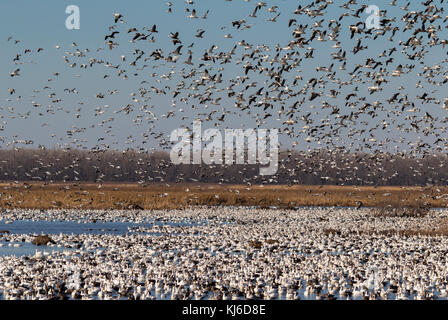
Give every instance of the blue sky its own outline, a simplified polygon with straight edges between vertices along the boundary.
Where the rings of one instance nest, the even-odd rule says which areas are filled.
[[[187,46],[192,42],[196,43],[192,49],[196,62],[213,43],[219,47],[216,51],[230,51],[237,41],[244,40],[255,45],[268,45],[271,49],[270,54],[275,55],[275,45],[286,46],[291,38],[291,29],[286,26],[289,20],[300,2],[292,1],[266,1],[268,8],[277,4],[280,15],[276,23],[266,21],[275,15],[264,9],[259,12],[256,19],[248,17],[256,5],[255,1],[194,0],[194,5],[188,5],[183,1],[173,0],[173,13],[167,13],[167,1],[69,1],[51,0],[41,1],[23,0],[19,1],[1,1],[0,6],[0,17],[2,24],[0,31],[0,47],[2,59],[0,63],[0,103],[3,129],[0,133],[5,146],[12,146],[11,142],[18,139],[33,140],[35,145],[55,146],[92,147],[100,142],[120,148],[142,146],[146,148],[158,146],[156,140],[151,138],[142,145],[142,134],[150,132],[162,132],[165,136],[178,126],[189,126],[198,113],[207,113],[211,110],[234,110],[233,101],[224,98],[219,106],[199,106],[194,103],[183,104],[179,100],[173,107],[171,97],[152,95],[150,101],[134,103],[134,112],[128,115],[113,112],[132,102],[131,94],[137,92],[143,80],[148,81],[147,86],[158,85],[163,88],[163,82],[153,82],[169,71],[170,66],[166,64],[140,71],[138,76],[133,76],[133,69],[121,62],[120,56],[125,55],[129,60],[136,48],[149,52],[157,48],[169,52],[175,49],[168,36],[170,32],[179,32],[184,46],[181,61],[185,61]],[[366,84],[358,84],[359,96],[366,95],[369,102],[382,101],[388,98],[402,85],[410,101],[417,101],[413,98],[429,88],[419,89],[415,87],[416,73],[421,72],[421,64],[415,63],[415,72],[398,78],[388,84],[382,92],[369,97]],[[322,75],[316,72],[316,67],[330,65],[333,42],[312,43],[316,58],[305,61],[289,74],[290,78],[299,75],[305,80]],[[382,51],[396,46],[401,36],[399,31],[393,42],[384,39],[362,41],[370,47],[347,61],[347,72],[370,57],[376,58]],[[150,26],[157,24],[158,31],[156,43],[129,43],[128,28]],[[128,71],[128,80],[123,80],[103,66],[97,65],[86,70],[78,67],[90,57],[97,57],[114,65],[119,64]],[[119,47],[109,51],[104,43],[104,36],[110,33],[108,27],[113,25],[113,12],[121,12],[126,23],[117,25]],[[226,118],[225,127],[236,128],[257,126],[252,116],[260,110],[251,110],[249,114],[240,112]],[[312,102],[306,101],[297,116],[300,120],[300,115],[312,112],[311,117],[317,121],[328,117],[328,112],[319,110],[320,103],[327,98],[323,97]],[[67,30],[65,26],[66,15],[65,8],[69,5],[76,5],[80,8],[81,30]],[[357,40],[349,38],[348,25],[357,22],[355,17],[349,17],[344,23],[340,38],[341,46],[349,53]],[[325,25],[331,19],[337,19],[346,9],[335,6],[325,16],[311,19],[300,16],[298,23],[311,24],[325,18]],[[138,109],[145,103],[150,104],[158,119],[153,128],[138,116],[143,114]],[[447,57],[446,52],[438,47],[425,56],[425,64],[432,65]],[[241,74],[241,67],[230,63],[221,72],[227,80]],[[71,63],[76,62],[77,66],[71,69],[64,59],[67,53],[90,48],[84,59],[68,56]],[[294,140],[301,146],[318,147],[317,143],[305,144],[306,132],[295,139],[280,137],[286,147]],[[186,7],[195,8],[199,16],[210,10],[207,20],[187,18]],[[401,17],[403,11],[380,2],[379,9],[388,9],[388,17]],[[243,31],[232,28],[231,21],[243,19],[254,26]],[[425,110],[438,117],[446,117],[446,112],[438,106],[427,104]],[[265,128],[279,128],[285,119],[276,120],[275,115],[261,125]],[[331,104],[338,105],[343,111],[346,93],[343,89],[338,99],[331,100]],[[397,139],[400,133],[378,130],[376,134],[379,139],[389,136]],[[411,62],[398,54],[391,68]],[[108,95],[103,99],[96,98],[96,93],[117,89],[118,94]],[[174,109],[179,116],[166,119],[160,115]],[[351,140],[341,131],[340,144],[348,146]],[[51,93],[62,99],[61,103],[53,104],[47,96]],[[265,78],[253,74],[247,82],[257,81],[261,85]],[[203,40],[193,37],[200,28],[206,30]],[[19,67],[21,76],[12,78],[8,74]],[[430,88],[440,90],[434,94],[439,100],[446,96],[440,88]],[[14,64],[13,59],[18,52],[22,54],[19,65]],[[69,94],[63,90],[77,88],[79,94]],[[106,111],[100,116],[94,116],[96,107]],[[170,85],[174,86],[180,80],[175,73]],[[416,139],[418,135],[408,134],[404,140]],[[294,126],[298,134],[302,128],[303,122]],[[7,88],[15,88],[16,94],[10,96]],[[373,4],[373,1],[358,1],[360,7],[363,3]],[[32,49],[32,54],[23,54],[26,48]],[[408,1],[397,1],[397,5],[404,5]],[[223,38],[228,33],[232,34],[232,39]],[[176,71],[187,66],[178,64]],[[340,71],[341,79],[349,77]],[[35,53],[39,47],[44,48],[43,52]],[[67,137],[69,130],[78,131]],[[157,73],[157,77],[148,77],[153,72]],[[275,105],[273,113],[279,109],[280,105]],[[361,17],[365,19],[368,15],[363,13]],[[328,88],[323,88],[324,92],[328,94]],[[178,112],[179,107],[183,109],[183,113]],[[105,48],[97,53],[97,48]],[[7,41],[10,35],[14,40]],[[74,41],[78,47],[71,46]],[[364,126],[358,122],[359,129]],[[106,122],[113,116],[113,121]],[[104,79],[106,73],[110,78]]]

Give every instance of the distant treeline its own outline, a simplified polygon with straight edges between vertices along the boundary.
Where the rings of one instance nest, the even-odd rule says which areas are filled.
[[[434,154],[417,157],[406,154],[372,153],[350,153],[340,150],[318,150],[305,152],[293,151],[283,151],[279,156],[279,170],[275,176],[259,176],[259,165],[175,165],[171,163],[168,153],[160,151],[148,153],[141,153],[134,150],[122,151],[97,151],[46,149],[0,150],[0,181],[49,181],[130,182],[148,183],[157,182],[194,182],[247,184],[252,183],[295,184],[370,185],[448,185],[448,154]]]

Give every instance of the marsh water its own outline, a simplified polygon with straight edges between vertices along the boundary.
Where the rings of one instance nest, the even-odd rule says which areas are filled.
[[[21,256],[26,255],[34,255],[36,251],[47,251],[47,252],[68,250],[54,245],[46,246],[37,246],[27,242],[15,242],[5,241],[2,231],[6,231],[10,234],[46,235],[73,234],[87,234],[100,235],[104,234],[117,235],[124,235],[130,232],[135,231],[140,227],[144,228],[143,234],[149,234],[157,236],[161,231],[155,228],[154,233],[150,230],[156,226],[185,227],[201,226],[209,224],[212,220],[206,219],[197,220],[191,219],[180,220],[176,219],[170,220],[149,219],[142,223],[130,222],[103,222],[99,221],[95,222],[83,221],[79,222],[73,221],[65,221],[57,220],[53,221],[39,220],[18,220],[10,221],[0,220],[0,256],[11,255]],[[229,221],[219,220],[217,224],[228,224],[236,223],[236,221]],[[315,207],[302,207],[302,209],[311,210],[315,210]],[[434,211],[447,210],[443,208],[434,208]],[[345,208],[351,210],[357,210],[353,208]],[[215,224],[217,221],[212,218]]]
[[[25,234],[40,235],[79,234],[92,234],[99,235],[103,234],[118,235],[124,235],[139,227],[143,227],[148,230],[156,226],[187,227],[204,225],[208,223],[206,219],[198,221],[160,221],[154,220],[143,223],[121,222],[79,222],[67,221],[17,220],[10,222],[0,220],[0,231],[8,231],[2,234]],[[43,251],[50,252],[57,251],[61,252],[68,249],[52,245],[42,246],[37,246],[27,242],[15,242],[5,241],[0,232],[0,256],[9,255],[23,256],[24,255],[33,255],[37,251]],[[161,232],[153,232],[147,231],[143,233],[156,235]]]

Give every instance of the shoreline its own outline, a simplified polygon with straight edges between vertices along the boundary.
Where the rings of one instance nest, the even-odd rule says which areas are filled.
[[[410,207],[443,208],[448,207],[448,186],[420,187],[381,186],[377,187],[365,186],[303,185],[230,185],[188,183],[182,184],[157,183],[146,185],[140,185],[136,183],[62,183],[10,182],[0,184],[0,208],[5,209],[134,209],[142,210],[161,209],[180,209],[189,207],[216,206],[292,209],[300,207],[383,207],[389,205],[396,207]]]

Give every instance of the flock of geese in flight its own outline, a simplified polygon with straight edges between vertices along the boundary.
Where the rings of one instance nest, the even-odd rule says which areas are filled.
[[[88,136],[97,140],[94,149],[109,149],[108,138],[113,139],[113,122],[119,119],[131,119],[135,128],[144,128],[139,136],[131,132],[123,142],[141,151],[147,151],[152,138],[163,148],[170,148],[169,132],[157,131],[158,121],[170,119],[188,126],[196,118],[217,127],[232,127],[237,119],[244,119],[258,127],[277,127],[294,148],[342,148],[349,151],[370,152],[392,150],[406,150],[414,154],[447,153],[447,122],[448,98],[443,94],[448,82],[447,62],[448,26],[444,0],[429,0],[422,2],[396,1],[381,4],[379,28],[367,28],[366,23],[366,5],[353,0],[343,3],[330,0],[316,0],[298,4],[294,12],[279,12],[279,6],[262,1],[255,2],[252,10],[246,14],[238,9],[239,19],[229,21],[227,25],[217,27],[224,40],[217,41],[214,31],[209,32],[207,28],[165,31],[168,27],[154,24],[147,26],[132,26],[123,14],[113,13],[113,21],[104,37],[104,46],[94,50],[82,47],[75,42],[63,54],[67,67],[81,77],[90,70],[104,82],[113,77],[132,83],[128,103],[109,105],[102,101],[120,101],[123,97],[120,85],[102,90],[100,80],[95,97],[82,96],[82,89],[65,87],[62,94],[54,84],[65,71],[55,71],[44,85],[34,90],[31,97],[32,108],[22,111],[27,99],[21,87],[8,88],[7,105],[0,106],[1,132],[8,134],[0,138],[6,146],[13,147],[23,144],[34,144],[33,139],[21,139],[16,135],[9,137],[8,119],[34,119],[34,113],[47,120],[41,126],[51,126],[51,117],[64,110],[76,119],[85,119],[85,111],[92,113],[99,123],[72,127],[66,131],[71,147],[84,148],[92,142],[75,136],[88,133],[89,128],[104,128],[104,134]],[[20,40],[10,36],[7,42],[20,49],[12,59],[13,67],[9,73],[11,84],[21,84],[13,81],[27,76],[26,61],[27,56],[45,54],[48,48],[22,49]],[[216,11],[198,8],[195,0],[167,2],[167,14],[175,14],[183,4],[185,17],[203,24]],[[267,35],[267,42],[288,37],[287,43],[267,44],[253,43],[244,34],[260,26],[273,32]],[[78,100],[74,110],[67,110],[64,102]],[[50,137],[64,141],[53,132]],[[119,82],[126,88],[130,84]],[[41,96],[47,92],[48,99]],[[343,13],[333,16],[339,10]]]
[[[189,126],[196,118],[216,128],[231,128],[240,120],[248,126],[279,128],[283,141],[291,141],[291,148],[337,150],[368,153],[382,160],[381,152],[405,150],[418,156],[447,153],[448,98],[444,94],[448,81],[448,18],[445,0],[402,1],[381,2],[379,28],[367,28],[366,5],[353,0],[345,2],[330,0],[300,1],[290,13],[279,10],[286,4],[270,5],[262,0],[220,0],[229,6],[240,6],[225,25],[216,25],[220,12],[198,6],[197,0],[167,2],[166,21],[180,13],[195,27],[188,29],[175,24],[132,25],[124,13],[112,13],[111,22],[99,48],[89,49],[74,41],[66,50],[59,44],[54,48],[25,48],[20,40],[11,35],[6,41],[16,52],[11,59],[13,65],[4,76],[8,78],[7,100],[0,104],[0,141],[2,146],[16,149],[41,143],[39,135],[32,133],[24,138],[16,132],[24,131],[26,120],[53,129],[65,124],[65,136],[48,132],[57,146],[98,151],[118,149],[122,143],[143,153],[155,149],[151,144],[156,140],[159,148],[170,148],[168,122]],[[150,227],[139,225],[123,235],[61,234],[51,236],[63,252],[36,253],[33,257],[0,256],[0,299],[295,299],[447,299],[446,255],[447,238],[418,233],[446,226],[446,211],[435,211],[421,219],[373,216],[360,202],[358,210],[339,208],[303,208],[293,211],[222,207],[164,211],[3,210],[2,215],[12,230],[17,220],[75,221],[89,223],[111,222],[150,223]],[[29,59],[38,59],[53,50],[63,52],[64,70],[53,70],[44,84],[37,84],[29,97],[26,89],[33,80]],[[20,247],[30,245],[33,235],[4,231],[0,233],[1,244]],[[356,171],[362,158],[352,157],[343,165]],[[330,161],[322,161],[302,171],[325,166],[338,167]],[[414,172],[419,175],[432,168],[421,164]],[[51,174],[53,163],[37,160]],[[169,223],[177,218],[191,224],[175,226]],[[75,172],[80,159],[76,158],[69,167]],[[123,129],[122,122],[132,121],[132,128]],[[417,231],[415,236],[402,235],[405,230]],[[63,81],[72,75],[82,81]],[[369,176],[383,168],[372,167]],[[126,138],[117,142],[117,132]],[[218,0],[205,2],[211,6]]]

